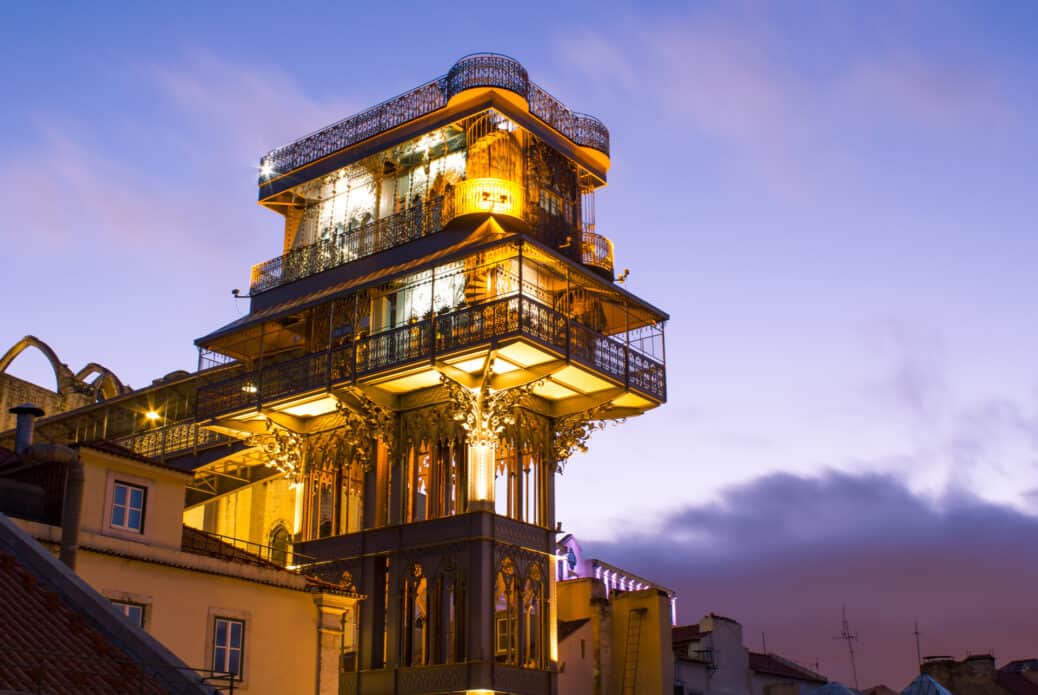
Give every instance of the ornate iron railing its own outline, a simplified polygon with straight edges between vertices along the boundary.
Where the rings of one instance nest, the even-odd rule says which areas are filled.
[[[597,118],[572,111],[542,88],[529,81],[526,70],[517,60],[497,54],[474,54],[458,60],[445,75],[270,152],[261,159],[260,184],[272,176],[285,174],[352,145],[444,107],[453,96],[467,89],[482,87],[493,87],[507,89],[525,98],[532,114],[577,144],[609,154],[609,132]]]
[[[431,320],[425,319],[387,331],[368,336],[357,342],[356,364],[358,374],[366,374],[376,371],[405,364],[416,360],[429,358],[431,346]]]
[[[252,267],[250,290],[254,294],[322,272],[349,262],[440,231],[445,221],[442,197],[436,197],[425,203],[358,227],[349,229],[341,227],[331,230],[326,238],[309,245],[294,249],[283,255]]]
[[[140,455],[159,459],[163,459],[175,454],[223,445],[237,440],[232,437],[214,432],[198,425],[194,422],[181,422],[119,438],[114,441]]]
[[[266,365],[260,370],[201,387],[198,393],[198,418],[206,419],[235,411],[257,408],[266,403],[347,383],[357,377],[422,361],[429,361],[446,354],[521,335],[655,399],[665,399],[666,390],[664,365],[615,339],[601,334],[526,296],[511,295],[370,335],[360,337],[350,343],[290,360]]]
[[[583,231],[581,244],[582,260],[584,264],[602,269],[612,274],[614,268],[613,245],[608,238],[589,231]]]
[[[437,317],[436,347],[439,354],[468,346],[475,345],[506,335],[518,332],[519,296],[512,296],[465,308]]]
[[[578,323],[573,323],[570,329],[570,354],[571,358],[587,366],[597,370],[619,380],[624,380],[627,372],[627,355],[629,351],[622,343],[602,335]]]

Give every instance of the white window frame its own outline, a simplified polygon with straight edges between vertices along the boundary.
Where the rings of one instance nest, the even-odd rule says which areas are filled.
[[[108,470],[106,475],[105,498],[101,522],[101,530],[103,534],[137,542],[149,542],[154,525],[149,522],[149,515],[155,502],[155,481],[114,470]],[[112,516],[115,503],[115,490],[117,484],[144,490],[140,530],[112,524]]]
[[[144,628],[147,609],[145,604],[122,600],[112,599],[111,602],[125,617],[139,627]],[[134,609],[139,609],[140,613],[140,617],[139,621],[133,621],[129,613]]]
[[[215,616],[212,623],[212,633],[213,645],[211,665],[214,671],[221,673],[234,673],[241,680],[244,673],[244,661],[246,624],[245,620],[235,617]],[[231,630],[233,625],[240,625],[240,643],[236,647],[230,644],[231,638]],[[235,650],[238,655],[238,667],[236,671],[229,668],[230,657]],[[224,628],[225,646],[217,646],[217,638],[221,628]],[[217,649],[224,649],[222,663],[217,663],[218,656]]]
[[[251,612],[235,608],[216,606],[210,606],[207,613],[205,645],[205,658],[209,668],[213,668],[216,663],[216,653],[215,640],[217,620],[235,621],[243,623],[242,648],[239,673],[235,683],[235,690],[241,689],[245,690],[249,681],[249,671],[251,667],[245,659],[245,650],[247,637],[246,633],[254,623]]]
[[[120,479],[114,479],[112,489],[112,502],[108,509],[108,519],[110,527],[124,531],[136,533],[143,535],[145,526],[145,517],[147,505],[148,488]],[[131,526],[129,520],[132,511],[139,511],[139,526]],[[120,504],[117,499],[119,487],[126,490],[125,504]],[[123,508],[123,523],[117,523],[114,518],[117,508]],[[132,503],[133,492],[140,492],[140,506],[136,507]]]

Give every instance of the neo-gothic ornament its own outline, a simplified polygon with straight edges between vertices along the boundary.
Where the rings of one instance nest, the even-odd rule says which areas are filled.
[[[479,389],[466,388],[443,374],[439,378],[449,395],[449,408],[452,417],[467,432],[469,445],[494,445],[502,431],[516,421],[516,410],[523,398],[528,395],[538,382],[506,390],[496,391],[490,388],[486,378]]]
[[[304,437],[278,425],[271,420],[267,420],[266,426],[267,432],[250,436],[246,441],[246,445],[258,447],[268,457],[264,463],[267,467],[274,468],[286,478],[293,482],[298,482],[302,472]]]
[[[338,401],[335,407],[344,420],[344,426],[339,430],[342,444],[352,451],[356,460],[360,462],[365,472],[372,471],[375,440],[381,438],[391,449],[393,444],[394,420],[392,412],[378,405],[357,389],[350,389],[351,394],[360,402],[362,408],[355,410]]]
[[[605,418],[611,404],[605,405],[555,420],[552,445],[552,459],[555,463],[555,472],[562,472],[565,464],[575,452],[587,453],[587,442],[593,432],[604,429],[606,425]]]

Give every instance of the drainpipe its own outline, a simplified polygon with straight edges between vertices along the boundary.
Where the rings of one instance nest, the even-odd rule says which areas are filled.
[[[75,568],[84,484],[84,470],[78,451],[66,446],[43,443],[32,444],[35,417],[43,416],[44,411],[30,404],[24,404],[10,409],[11,413],[16,415],[16,452],[26,464],[50,462],[67,464],[68,468],[62,511],[62,529],[59,559],[74,572]]]

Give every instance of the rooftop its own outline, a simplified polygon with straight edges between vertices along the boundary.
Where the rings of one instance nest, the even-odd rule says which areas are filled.
[[[212,689],[201,685],[201,678],[141,630],[123,619],[107,602],[40,546],[0,514],[0,633],[7,638],[0,648],[0,690],[85,695],[130,691],[144,694],[211,693]],[[17,641],[17,650],[10,647],[12,641]]]
[[[825,677],[811,670],[794,663],[782,657],[772,654],[757,653],[752,651],[748,653],[750,667],[754,672],[798,680],[824,684],[828,682]]]

